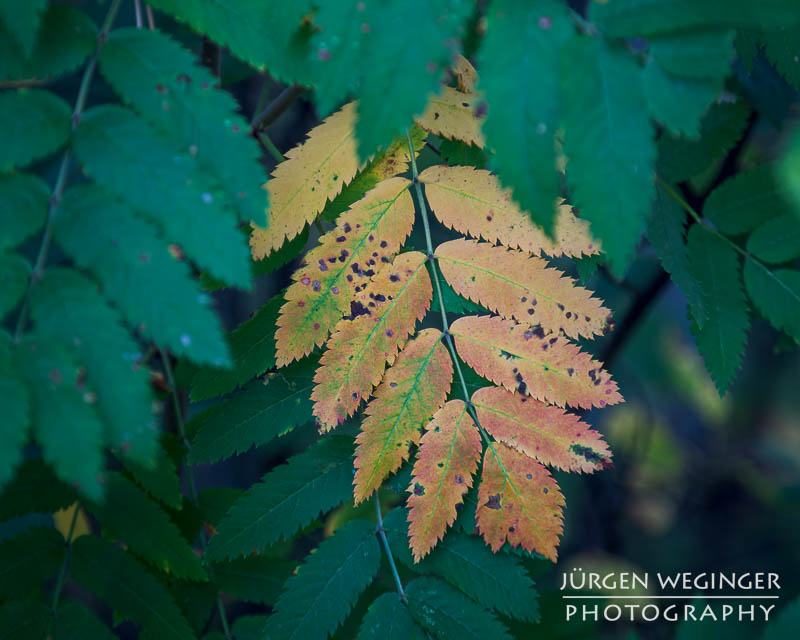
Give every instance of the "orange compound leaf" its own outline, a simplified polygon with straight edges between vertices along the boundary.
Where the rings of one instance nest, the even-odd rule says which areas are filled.
[[[342,317],[352,313],[351,305],[357,292],[399,249],[410,233],[414,220],[414,205],[408,190],[411,183],[404,178],[392,178],[382,182],[340,216],[336,228],[320,238],[320,245],[308,253],[302,266],[293,275],[294,282],[286,291],[286,302],[281,308],[276,330],[276,359],[278,366],[284,366],[296,359],[300,359],[325,342],[331,330]]]
[[[351,315],[339,322],[327,344],[327,350],[322,357],[314,379],[316,385],[311,395],[314,404],[312,412],[317,418],[323,431],[331,430],[354,413],[361,401],[369,397],[374,387],[380,382],[386,363],[392,362],[419,320],[423,318],[429,307],[432,297],[432,286],[425,264],[426,256],[419,252],[408,252],[398,256],[393,263],[385,266],[357,295],[351,306]]]
[[[570,337],[591,337],[607,330],[610,313],[590,291],[577,285],[575,280],[548,265],[544,259],[530,256],[525,253],[471,240],[457,239],[442,244],[435,251],[443,275],[457,293],[494,311],[507,318],[513,318],[520,322],[541,325],[545,330],[556,332],[562,330]]]
[[[559,206],[555,224],[555,242],[539,227],[532,222],[529,215],[520,209],[512,199],[510,190],[502,188],[497,178],[489,172],[470,167],[435,165],[420,173],[419,180],[425,184],[425,192],[432,210],[441,223],[466,235],[536,254],[577,257],[599,253],[601,248],[599,242],[591,237],[588,223],[576,217],[568,205]]]
[[[355,121],[355,103],[349,103],[309,132],[307,140],[288,152],[285,161],[277,165],[265,187],[269,194],[269,227],[265,229],[254,226],[250,239],[251,253],[255,260],[261,259],[301,232],[306,224],[312,222],[322,210],[328,200],[334,198],[355,175],[359,167],[354,131]]]
[[[461,92],[449,87],[443,87],[440,94],[431,96],[426,109],[422,116],[416,118],[417,124],[424,129],[436,135],[451,139],[457,139],[469,144],[473,144],[480,148],[485,147],[485,140],[481,128],[484,118],[475,116],[475,104],[478,99],[476,95]]]
[[[587,408],[617,404],[623,401],[616,384],[597,362],[564,337],[545,333],[541,328],[518,324],[511,320],[488,316],[468,316],[457,319],[450,327],[460,357],[480,375],[511,390],[551,404]]]
[[[543,464],[563,470],[589,473],[612,466],[609,448],[599,433],[593,430],[577,416],[557,407],[546,404],[521,394],[516,394],[499,387],[486,387],[475,392],[471,399],[482,427],[497,440],[503,442]]]
[[[507,540],[512,547],[521,546],[529,552],[536,552],[556,562],[559,537],[563,531],[563,517],[562,510],[565,500],[555,480],[544,466],[527,456],[500,442],[494,442],[484,453],[481,481],[478,492],[478,505],[476,513],[476,524],[479,531],[494,552],[498,551]]]
[[[478,429],[468,411],[466,403],[460,400],[451,400],[435,414],[422,438],[413,471],[413,479],[407,504],[410,508],[408,515],[410,546],[416,563],[423,558],[443,536],[457,516],[456,505],[463,503],[463,497],[473,482],[472,477],[477,468],[481,451],[481,439]]]
[[[369,497],[390,473],[396,471],[409,456],[409,443],[418,444],[421,436],[420,430],[444,404],[452,382],[453,368],[450,356],[441,341],[442,333],[435,329],[425,329],[407,344],[376,390],[366,409],[367,416],[356,439],[357,446],[355,461],[354,495],[356,504]]]

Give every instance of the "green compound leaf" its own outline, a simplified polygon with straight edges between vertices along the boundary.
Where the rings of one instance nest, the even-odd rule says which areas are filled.
[[[147,492],[150,496],[174,509],[181,509],[183,498],[181,493],[180,480],[175,464],[168,454],[162,450],[157,457],[152,468],[138,464],[125,457],[121,459],[123,466],[133,480]]]
[[[759,310],[777,329],[785,331],[796,340],[800,341],[800,271],[793,269],[768,269],[753,259],[749,258],[745,261],[744,278],[747,291],[750,298]]]
[[[410,582],[405,590],[409,600],[409,608],[413,617],[419,624],[441,640],[449,640],[453,638],[481,640],[488,638],[501,640],[511,638],[503,625],[490,613],[481,607],[477,607],[471,600],[449,585],[435,578],[422,577]]]
[[[687,300],[693,319],[700,328],[704,325],[706,314],[699,285],[691,275],[686,245],[684,239],[684,225],[686,216],[682,208],[667,196],[662,189],[657,189],[656,197],[648,226],[647,236],[656,251],[664,269],[669,273],[674,283],[680,288]]]
[[[34,45],[39,27],[42,14],[48,0],[28,0],[23,2],[0,2],[0,17],[14,38],[21,46],[25,55],[29,55]]]
[[[213,571],[214,581],[221,591],[247,601],[264,604],[272,606],[277,601],[283,584],[296,568],[297,563],[289,560],[283,560],[265,555],[252,555],[244,558],[240,558],[213,564]]]
[[[283,297],[279,295],[273,297],[269,302],[256,311],[252,318],[244,322],[228,335],[228,342],[233,363],[232,369],[223,369],[211,367],[200,368],[191,380],[191,399],[195,402],[235,390],[256,376],[275,366],[275,326],[280,308],[283,302]]]
[[[160,582],[130,555],[112,543],[94,536],[81,536],[73,545],[70,566],[71,575],[81,585],[105,601],[124,619],[132,620],[141,625],[147,638],[194,640],[195,636],[172,598]]]
[[[22,595],[42,585],[57,573],[63,561],[65,550],[63,536],[53,527],[38,527],[29,530],[9,540],[0,543],[0,598],[7,599]]]
[[[287,82],[295,81],[304,84],[314,84],[307,60],[309,31],[300,27],[303,17],[311,11],[313,3],[308,0],[300,0],[296,2],[274,2],[266,3],[261,0],[212,0],[201,2],[194,0],[155,0],[149,4],[170,14],[221,45],[228,47],[233,54],[260,70],[268,69],[271,75]]]
[[[245,389],[199,415],[190,422],[189,429],[194,432],[191,456],[195,462],[210,462],[245,452],[254,446],[260,446],[310,420],[312,404],[309,396],[314,386],[314,371],[317,364],[317,358],[298,362],[250,383]]]
[[[800,25],[782,26],[772,29],[762,31],[760,39],[764,46],[765,55],[787,82],[796,88],[800,87],[800,66],[795,59],[800,48]]]
[[[193,580],[206,580],[207,576],[201,565],[200,561],[175,525],[161,508],[148,498],[146,494],[123,476],[110,471],[106,476],[106,499],[102,502],[88,504],[87,508],[102,524],[104,530],[108,535],[123,540],[131,552],[137,555],[149,564],[178,578]]]
[[[3,640],[29,640],[33,638],[42,638],[46,637],[51,614],[49,608],[40,600],[11,600],[0,606],[0,627],[3,631]]]
[[[746,172],[740,173],[724,182],[709,195],[703,209],[703,214],[723,233],[732,235],[748,233],[767,220],[786,213],[792,213],[794,210],[788,198],[788,188],[779,181],[777,167],[767,164]]]
[[[72,601],[60,604],[55,619],[53,631],[53,640],[116,640],[117,636],[97,618],[93,612],[81,604]]]
[[[45,460],[52,465],[59,477],[67,483],[76,485],[90,498],[99,499],[103,492],[100,480],[104,428],[95,410],[93,393],[79,380],[79,368],[67,351],[51,338],[32,333],[20,341],[13,353],[14,364],[26,382],[31,400],[31,421]]]
[[[22,256],[15,254],[0,254],[0,321],[16,307],[23,297],[27,288],[30,274],[32,269],[30,263]]]
[[[69,139],[71,109],[63,99],[48,91],[40,89],[23,89],[14,91],[3,91],[0,95],[0,139],[3,143],[0,147],[0,172],[23,166],[47,156],[59,150]],[[8,3],[0,3],[1,7]]]
[[[29,57],[15,40],[9,36],[7,29],[0,22],[0,81],[8,81],[34,78],[39,79],[47,79],[54,78],[78,68],[95,49],[97,41],[97,29],[94,23],[87,15],[66,4],[53,4],[48,6],[43,16],[35,45]]]
[[[702,329],[693,324],[692,329],[700,352],[721,396],[728,389],[740,367],[750,324],[750,320],[741,281],[739,260],[735,250],[721,238],[699,225],[692,225],[688,237],[688,247],[691,272],[700,287],[704,307],[707,314]]]
[[[484,128],[488,147],[496,152],[490,164],[497,172],[502,184],[513,188],[514,198],[522,209],[529,212],[533,222],[552,235],[556,210],[556,201],[560,193],[556,164],[554,135],[558,124],[559,94],[558,82],[559,66],[559,51],[574,31],[567,9],[562,3],[551,0],[540,1],[532,5],[514,0],[502,0],[492,3],[488,16],[487,34],[480,53],[481,87],[490,106]],[[580,110],[587,106],[581,103]]]
[[[213,275],[228,283],[245,287],[249,285],[249,253],[242,234],[236,229],[234,216],[224,210],[222,198],[206,175],[198,170],[195,159],[182,153],[175,143],[157,134],[155,130],[129,110],[115,105],[102,105],[86,111],[74,135],[74,151],[88,174],[138,210],[144,212],[162,227],[168,240],[179,244],[186,254]]]
[[[219,321],[211,307],[211,300],[191,278],[189,266],[171,255],[157,229],[149,223],[136,217],[131,208],[115,199],[109,192],[96,185],[80,185],[66,191],[53,225],[54,238],[78,265],[91,271],[100,282],[105,296],[118,307],[127,320],[159,345],[167,347],[175,354],[187,356],[196,362],[222,365],[229,362],[227,346],[219,326]]]
[[[264,628],[265,636],[275,640],[287,639],[324,640],[341,624],[358,597],[372,581],[380,566],[381,554],[374,523],[357,519],[347,523],[337,530],[334,536],[323,541],[313,554],[297,570],[296,575],[290,577],[272,615]]]
[[[217,561],[242,555],[249,555],[255,550],[261,550],[282,538],[288,538],[319,515],[350,499],[352,495],[352,465],[353,443],[351,438],[344,436],[332,436],[323,439],[303,453],[291,458],[287,464],[278,467],[263,478],[262,482],[250,488],[244,496],[238,500],[218,526],[218,533],[212,537],[205,556],[208,561]]]
[[[69,486],[61,481],[41,459],[30,459],[22,462],[17,468],[15,474],[0,496],[0,520],[8,520],[29,513],[51,513],[69,506],[78,499],[77,493]]]
[[[601,240],[613,272],[620,277],[624,273],[643,230],[654,192],[653,167],[655,156],[652,125],[647,115],[640,73],[635,61],[626,51],[608,48],[599,40],[574,39],[562,51],[562,93],[564,120],[564,149],[568,158],[567,177],[575,205],[590,223],[592,233]]]
[[[163,33],[130,27],[113,31],[99,58],[100,69],[111,86],[163,135],[174,139],[184,153],[188,153],[196,159],[198,167],[212,174],[226,194],[226,204],[236,210],[243,219],[263,226],[267,224],[267,195],[262,186],[267,178],[259,163],[260,152],[254,139],[248,135],[250,125],[237,111],[237,103],[230,95],[216,88],[217,79],[205,68],[197,65],[194,55]]]
[[[58,339],[72,353],[79,364],[86,367],[86,381],[95,392],[98,411],[105,423],[105,440],[108,445],[141,464],[152,464],[157,450],[157,419],[152,412],[152,397],[147,369],[138,367],[136,359],[139,348],[122,325],[117,313],[108,306],[93,284],[74,270],[64,269],[52,269],[47,271],[43,279],[33,290],[31,301],[31,315],[38,332]]]
[[[451,52],[448,45],[460,35],[463,25],[472,10],[472,3],[465,0],[430,0],[416,6],[414,11],[409,11],[406,3],[398,0],[375,5],[370,19],[366,55],[370,63],[363,66],[364,72],[359,85],[358,119],[356,125],[359,157],[364,161],[379,148],[388,145],[394,137],[404,132],[412,122],[413,116],[424,111],[429,93],[436,91],[443,71],[449,61]]]
[[[788,213],[771,219],[755,229],[747,240],[747,250],[755,257],[771,264],[777,264],[790,261],[800,256],[800,220],[796,213]]]
[[[735,32],[731,30],[715,29],[706,29],[665,34],[649,40],[650,54],[667,72],[696,79],[710,78],[723,79],[727,74],[734,56],[733,44]]]
[[[15,371],[3,367],[0,371],[0,395],[3,399],[3,420],[0,424],[0,490],[9,481],[22,458],[22,448],[27,439],[30,421],[29,416],[29,397],[23,382],[18,377]]]
[[[3,224],[0,228],[0,251],[5,251],[14,248],[40,229],[43,224],[47,214],[48,201],[50,194],[47,184],[37,176],[24,173],[14,173],[10,174],[0,174],[0,201],[8,215],[4,216]]]
[[[358,640],[424,640],[426,636],[424,632],[414,621],[406,604],[400,598],[397,593],[384,593],[373,601],[363,618],[359,631]]]

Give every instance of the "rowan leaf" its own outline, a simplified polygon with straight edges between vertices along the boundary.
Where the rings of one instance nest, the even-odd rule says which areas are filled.
[[[29,0],[25,2],[9,2],[0,3],[0,17],[22,48],[26,56],[30,54],[35,43],[42,15],[47,4],[47,0]]]
[[[336,228],[320,238],[320,244],[306,255],[304,263],[293,275],[294,283],[285,291],[286,302],[281,309],[276,332],[276,361],[279,366],[285,366],[293,360],[302,358],[324,342],[337,322],[351,312],[351,304],[357,292],[398,250],[410,233],[414,219],[414,205],[408,189],[411,183],[404,178],[391,178],[381,183],[340,217]]]
[[[292,239],[303,230],[305,225],[314,221],[327,202],[339,194],[343,187],[353,179],[360,165],[356,152],[354,133],[355,117],[355,103],[349,103],[309,132],[306,140],[288,152],[285,161],[278,164],[266,186],[269,196],[269,229],[254,227],[250,240],[250,245],[253,258],[259,260],[276,250],[288,239]]]
[[[544,466],[537,461],[501,442],[495,442],[484,454],[476,517],[476,524],[482,536],[496,553],[506,541],[513,547],[521,546],[528,552],[536,552],[555,562],[559,537],[563,531],[563,519],[562,508],[565,502],[558,485]]]
[[[28,640],[32,638],[43,638],[47,636],[49,622],[51,614],[50,610],[40,598],[35,600],[9,600],[0,607],[0,626],[3,630],[3,640]]]
[[[46,90],[34,88],[0,92],[0,138],[3,142],[0,152],[0,172],[24,166],[58,151],[69,140],[71,108],[62,98]],[[0,6],[7,6],[3,2]]]
[[[14,248],[40,229],[44,223],[47,213],[50,191],[46,183],[40,178],[32,174],[22,173],[11,173],[9,174],[0,174],[0,197],[7,211],[13,214],[5,216],[3,224],[0,228],[0,251],[6,251]]]
[[[442,87],[440,93],[430,97],[428,104],[422,115],[416,119],[417,124],[427,131],[445,138],[459,140],[482,149],[486,145],[481,129],[483,118],[476,115],[477,102],[481,96],[459,91],[449,87]]]
[[[529,215],[521,210],[512,199],[510,190],[502,188],[497,178],[488,171],[475,169],[471,167],[452,167],[437,165],[424,170],[418,178],[425,184],[425,193],[433,212],[442,224],[463,234],[536,254],[543,253],[547,255],[578,257],[584,254],[597,254],[600,250],[600,244],[589,235],[589,224],[576,217],[571,208],[565,205],[559,206],[555,224],[555,241],[531,221]]]
[[[369,397],[383,375],[385,364],[393,362],[417,322],[423,318],[429,307],[432,296],[432,287],[425,264],[426,256],[418,251],[400,254],[392,263],[384,266],[356,296],[352,304],[351,317],[343,319],[335,326],[315,378],[316,385],[311,397],[314,402],[313,412],[324,430],[332,429],[349,417],[364,399]]]
[[[775,28],[762,31],[762,40],[766,57],[786,80],[790,84],[796,88],[800,87],[800,66],[795,60],[797,48],[800,43],[800,27],[796,25],[790,26],[782,25]]]
[[[349,522],[339,528],[333,536],[323,541],[317,549],[297,570],[296,575],[291,576],[264,629],[265,637],[277,640],[286,639],[324,640],[341,624],[359,596],[372,581],[380,566],[381,554],[374,525],[368,521],[356,519]]]
[[[498,387],[486,387],[475,392],[471,399],[477,413],[480,424],[497,441],[501,441],[545,465],[562,470],[590,473],[612,466],[611,454],[601,435],[592,429],[576,415],[559,408]]]
[[[238,558],[224,562],[214,563],[213,568],[214,582],[221,591],[247,601],[265,604],[272,606],[278,599],[281,588],[286,580],[298,566],[295,561],[279,559],[265,555],[252,555],[245,558]]]
[[[384,593],[372,602],[362,620],[358,636],[359,640],[424,640],[426,636],[420,627],[416,625],[409,611],[407,604],[403,602],[397,593]]]
[[[167,452],[163,449],[157,456],[152,467],[137,464],[125,456],[121,460],[124,468],[131,478],[151,496],[157,500],[174,509],[181,510],[183,499],[181,491],[181,481],[175,464]]]
[[[10,254],[0,254],[0,320],[4,319],[7,314],[16,308],[25,295],[32,270],[30,263],[23,256],[14,253]]]
[[[458,239],[441,244],[436,250],[437,262],[445,278],[457,293],[507,318],[513,318],[520,322],[537,323],[547,331],[557,332],[562,331],[569,337],[590,337],[605,332],[611,314],[591,292],[577,285],[575,281],[556,269],[548,266],[546,261],[517,251],[469,240]]]
[[[669,73],[692,78],[715,78],[722,80],[727,75],[735,54],[733,44],[735,33],[732,29],[711,28],[707,29],[686,30],[662,34],[649,39],[649,53]]]
[[[4,400],[4,418],[0,426],[0,490],[4,487],[14,474],[16,468],[22,459],[22,448],[28,437],[28,430],[30,423],[30,399],[25,386],[17,373],[9,368],[3,366],[0,370],[0,395]]]
[[[744,280],[748,295],[758,309],[771,323],[775,327],[786,332],[796,340],[800,341],[800,272],[796,269],[769,269],[752,258],[748,258],[745,262],[744,271]]]
[[[60,480],[49,466],[48,467],[41,458],[25,459],[14,471],[13,477],[4,488],[0,498],[0,520],[9,520],[30,513],[50,513],[67,508],[78,500],[78,495],[73,488]]]
[[[623,401],[616,384],[598,362],[562,336],[544,332],[542,328],[518,324],[511,320],[487,316],[467,316],[456,320],[450,327],[459,355],[480,375],[506,388],[548,403],[584,408],[617,404]]]
[[[354,493],[356,504],[368,498],[382,483],[389,474],[395,472],[409,456],[409,444],[419,444],[421,429],[444,404],[452,382],[453,368],[450,356],[442,343],[442,333],[435,329],[425,329],[406,345],[375,391],[373,399],[369,402],[356,443]]]
[[[755,229],[748,238],[747,245],[748,252],[755,257],[768,263],[777,264],[790,261],[800,256],[800,220],[795,213],[788,213],[770,219]]]
[[[218,533],[211,538],[205,557],[209,561],[217,561],[250,554],[293,534],[320,514],[337,506],[352,496],[352,439],[344,436],[333,436],[325,438],[305,452],[290,459],[288,464],[280,466],[266,475],[260,483],[253,486],[234,505],[217,527]]]
[[[53,631],[53,640],[115,640],[116,636],[88,607],[73,601],[61,603],[54,620]]]
[[[481,437],[465,402],[458,400],[451,400],[434,415],[423,436],[414,466],[411,493],[407,502],[409,509],[409,534],[410,546],[416,562],[422,559],[443,537],[447,529],[454,521],[457,515],[456,506],[462,503],[464,495],[472,484],[472,477],[477,469],[481,451]]]
[[[0,543],[0,597],[4,600],[19,596],[41,586],[59,571],[65,554],[64,537],[53,527],[35,527]]]

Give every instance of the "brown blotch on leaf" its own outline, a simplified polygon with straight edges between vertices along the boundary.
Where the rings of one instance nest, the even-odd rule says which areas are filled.
[[[498,510],[502,509],[501,502],[501,498],[500,494],[490,495],[485,505],[486,507],[491,509]]]

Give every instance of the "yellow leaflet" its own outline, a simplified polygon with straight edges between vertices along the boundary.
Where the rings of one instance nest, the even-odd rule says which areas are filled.
[[[475,111],[478,96],[461,92],[449,87],[443,87],[440,94],[431,96],[424,114],[416,119],[417,123],[424,129],[438,135],[451,139],[457,139],[469,144],[473,144],[480,148],[485,147],[485,141],[481,129],[484,118],[476,116]]]
[[[411,183],[403,178],[392,178],[381,183],[339,217],[336,228],[320,238],[320,245],[307,253],[303,265],[293,275],[294,283],[286,290],[286,302],[281,308],[276,330],[276,363],[283,367],[296,359],[302,358],[326,340],[330,331],[339,320],[350,312],[357,287],[363,286],[399,249],[411,231],[414,218],[414,207],[408,188]]]
[[[393,263],[382,268],[356,296],[351,305],[351,314],[336,325],[314,378],[316,385],[311,395],[314,402],[313,411],[323,430],[331,430],[353,413],[362,401],[369,396],[382,377],[386,363],[392,363],[417,321],[423,318],[430,305],[432,294],[431,282],[425,267],[426,256],[419,252],[408,252],[398,256]]]
[[[260,259],[282,246],[285,241],[294,237],[321,212],[328,200],[336,196],[355,175],[359,167],[354,134],[355,116],[355,103],[350,103],[309,132],[307,140],[288,152],[287,159],[276,167],[271,178],[265,186],[269,194],[269,229],[254,227],[250,240],[251,252],[254,259]]]
[[[562,204],[558,210],[555,226],[556,243],[552,241],[541,228],[533,224],[529,215],[520,209],[512,199],[510,190],[502,188],[496,177],[489,172],[468,167],[452,167],[437,165],[427,169],[420,174],[420,181],[424,183],[426,196],[434,214],[446,226],[472,237],[500,243],[511,248],[517,248],[530,253],[557,256],[563,255],[577,257],[599,253],[601,248],[599,242],[591,237],[588,223],[576,217],[570,207]]]
[[[478,79],[478,75],[474,67],[463,55],[458,55],[452,67],[453,73],[456,77],[459,90],[465,93],[469,93],[473,91]]]

